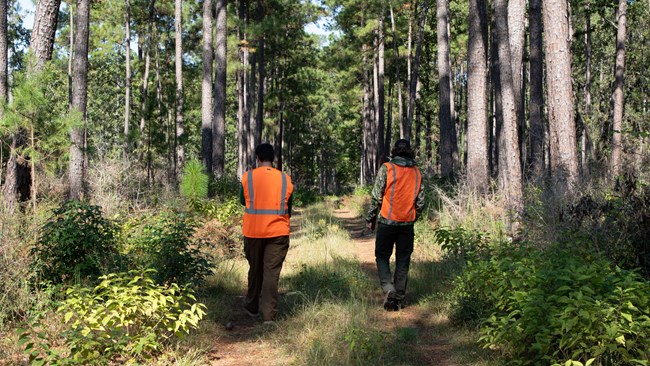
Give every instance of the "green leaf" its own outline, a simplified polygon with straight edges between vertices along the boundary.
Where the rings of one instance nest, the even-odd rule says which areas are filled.
[[[633,322],[632,315],[625,313],[621,313],[621,316],[630,322]]]
[[[617,343],[622,344],[620,345],[625,345],[626,339],[625,341],[625,336],[623,335],[620,336],[616,338]]]

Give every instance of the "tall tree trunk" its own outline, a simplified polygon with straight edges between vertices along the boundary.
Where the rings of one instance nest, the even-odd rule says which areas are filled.
[[[439,95],[440,146],[440,154],[441,176],[447,178],[451,177],[453,173],[452,146],[452,134],[453,132],[451,114],[450,65],[450,47],[448,33],[449,9],[449,4],[447,0],[437,0],[437,33],[438,55]]]
[[[140,133],[140,137],[138,141],[140,147],[144,146],[145,132],[146,122],[149,118],[148,97],[148,92],[150,68],[153,28],[155,13],[155,0],[149,0],[149,14],[147,34],[145,35],[144,48],[145,46],[144,55],[144,71],[142,81],[141,90],[140,123],[139,129]]]
[[[397,85],[398,99],[398,120],[400,131],[400,136],[403,137],[404,125],[402,90],[402,83],[399,71],[399,62],[400,58],[397,44],[397,35],[395,27],[395,22],[393,9],[391,2],[390,6],[391,28],[393,39],[393,52],[394,56],[395,78],[393,84]],[[391,128],[388,128],[388,132],[386,136],[386,141],[385,145],[386,155],[390,154],[390,149],[392,133]],[[392,117],[388,122],[392,124]],[[392,94],[391,99],[392,101]]]
[[[262,33],[259,37],[258,58],[258,75],[257,106],[254,130],[254,145],[257,146],[261,144],[262,140],[264,109],[264,90],[266,76],[265,53],[265,43],[264,36]],[[257,22],[261,25],[264,19],[265,12],[262,1],[258,0],[257,2],[256,17]]]
[[[248,56],[247,50],[248,45],[244,28],[246,19],[245,13],[246,5],[246,0],[239,0],[238,13],[239,22],[238,35],[240,44],[239,51],[240,62],[242,67],[238,72],[237,78],[238,94],[238,162],[237,175],[241,176],[247,168],[248,158],[248,128],[247,97],[247,89],[248,85],[247,80]]]
[[[586,10],[585,29],[585,84],[584,88],[585,98],[585,117],[583,120],[582,151],[582,171],[584,176],[590,173],[590,169],[589,165],[593,149],[592,146],[592,134],[593,132],[590,126],[593,122],[592,109],[591,82],[591,64],[592,60],[591,39],[591,9],[590,4],[587,4],[585,10]]]
[[[183,94],[182,55],[183,50],[182,41],[182,0],[175,0],[175,61],[176,97],[176,116],[175,120],[176,126],[176,149],[175,172],[176,182],[180,182],[183,166],[185,161],[184,142],[184,132],[183,109],[184,99]]]
[[[377,32],[377,52],[375,60],[377,65],[376,70],[377,71],[374,90],[376,95],[375,102],[375,112],[377,131],[377,153],[375,170],[376,172],[385,159],[385,150],[384,146],[385,138],[385,120],[384,122],[385,104],[384,77],[385,72],[384,59],[384,45],[383,22],[383,13],[379,20]]]
[[[86,116],[88,77],[88,52],[90,9],[90,0],[77,0],[77,13],[76,17],[77,29],[75,36],[74,70],[73,87],[73,93],[71,109],[78,112],[85,121]],[[84,129],[81,127],[74,127],[71,132],[70,163],[69,168],[70,190],[70,199],[80,199],[83,190],[84,174]]]
[[[616,67],[615,76],[614,99],[613,137],[612,144],[612,151],[610,171],[610,177],[615,178],[621,173],[622,147],[623,143],[622,139],[624,100],[624,91],[625,53],[627,0],[619,0],[619,4],[617,14],[617,26],[616,47]]]
[[[522,96],[523,92],[523,56],[525,45],[525,24],[526,0],[509,0],[507,5],[508,9],[508,30],[510,47],[513,85],[513,89],[518,127],[518,136],[519,152],[523,151],[523,136],[525,124],[523,100]]]
[[[72,0],[68,0],[69,14],[69,25],[70,29],[69,36],[68,64],[68,107],[69,109],[72,102],[73,76],[73,70],[74,48],[74,30],[73,2]]]
[[[415,59],[413,60],[413,64],[411,68],[411,73],[409,81],[409,105],[404,138],[408,140],[410,138],[417,94],[417,86],[419,75],[419,64],[420,62],[425,22],[428,9],[428,0],[423,0],[422,7],[418,23],[418,33],[416,43]],[[445,0],[437,0],[440,1],[447,1]]]
[[[60,0],[39,0],[36,5],[34,16],[34,21],[30,41],[30,51],[33,56],[33,58],[28,66],[28,73],[39,72],[47,61],[51,59],[57,25]],[[5,178],[5,184],[3,189],[4,199],[7,210],[10,214],[14,212],[17,206],[19,192],[28,191],[30,169],[26,166],[18,161],[17,151],[24,149],[27,143],[27,133],[23,128],[13,134],[10,149],[10,153],[7,164],[7,172]],[[22,180],[21,177],[28,177]]]
[[[36,59],[32,60],[36,63],[30,67],[36,71],[41,70],[46,61],[50,60],[52,55],[56,29],[57,29],[58,14],[61,0],[38,0],[36,6],[34,16],[34,20],[30,42],[30,50]]]
[[[542,10],[541,6],[542,0],[530,0],[529,18],[530,40],[530,102],[529,106],[530,126],[530,175],[533,180],[538,180],[542,178],[544,171],[544,140],[543,109],[544,105],[543,94],[543,55],[542,32]]]
[[[495,0],[495,20],[498,39],[498,56],[502,103],[503,125],[502,129],[504,145],[501,151],[505,153],[502,160],[505,164],[499,167],[500,172],[499,176],[502,192],[509,207],[518,211],[523,207],[523,195],[521,170],[518,143],[516,107],[512,74],[511,56],[509,42],[507,10],[507,0]]]
[[[410,3],[409,13],[408,28],[407,51],[407,97],[410,102],[410,89],[412,74],[412,62],[413,56],[412,52],[413,36],[413,22],[416,14],[415,10],[416,0],[414,0],[413,3]],[[410,127],[408,126],[409,104],[407,101],[406,106],[406,111],[399,111],[405,113],[402,117],[402,123],[400,126],[400,138],[405,139],[410,139],[406,134],[410,134]]]
[[[487,5],[485,0],[470,0],[469,9],[468,71],[468,90],[472,90],[467,96],[468,100],[467,129],[467,174],[468,186],[479,191],[486,191],[489,183],[488,116],[487,110],[488,104],[487,83],[488,79],[487,59],[488,43]]]
[[[578,177],[578,164],[576,143],[572,83],[567,81],[572,80],[569,24],[567,0],[544,0],[543,5],[544,21],[544,37],[547,77],[547,92],[550,139],[550,163],[551,175],[557,183],[570,191],[574,190]]]
[[[216,31],[215,36],[216,40],[215,55],[214,105],[213,150],[213,157],[214,171],[217,178],[221,178],[224,174],[225,158],[225,124],[226,102],[226,70],[227,60],[226,56],[227,44],[227,16],[226,18],[227,5],[226,0],[216,0]]]
[[[6,103],[8,100],[8,39],[7,16],[7,12],[8,0],[0,0],[0,103]],[[2,111],[0,111],[0,118],[2,118]],[[0,159],[0,167],[2,163]]]
[[[124,117],[124,129],[123,156],[125,160],[128,158],[129,148],[129,129],[130,121],[131,87],[131,56],[130,41],[131,37],[130,30],[130,0],[125,0],[125,63],[126,67],[125,76],[125,94]]]
[[[213,134],[213,90],[212,73],[213,53],[212,30],[213,32],[212,19],[212,0],[204,0],[203,7],[203,42],[202,49],[203,53],[202,98],[201,102],[202,120],[202,143],[201,154],[202,160],[205,170],[211,178],[212,174],[213,164],[212,160],[213,156],[212,150],[213,146],[212,140]]]

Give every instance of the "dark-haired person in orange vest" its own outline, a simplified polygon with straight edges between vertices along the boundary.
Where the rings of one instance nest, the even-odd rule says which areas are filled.
[[[406,290],[410,260],[414,245],[414,224],[421,213],[424,206],[424,193],[422,187],[422,176],[414,160],[414,153],[407,140],[401,139],[396,142],[391,152],[392,159],[381,166],[378,172],[372,192],[371,204],[366,220],[371,230],[377,229],[376,236],[375,253],[381,288],[384,293],[384,308],[389,311],[396,311],[403,307]],[[395,247],[396,261],[394,278],[391,273],[390,263],[393,247]]]
[[[250,267],[248,274],[248,288],[244,303],[244,309],[247,314],[256,318],[261,312],[262,318],[265,322],[272,322],[277,314],[278,282],[280,274],[289,246],[291,203],[293,187],[290,177],[279,170],[273,168],[274,152],[272,145],[265,142],[256,148],[255,153],[257,161],[257,168],[244,173],[241,179],[240,202],[246,206],[243,221],[244,251]]]

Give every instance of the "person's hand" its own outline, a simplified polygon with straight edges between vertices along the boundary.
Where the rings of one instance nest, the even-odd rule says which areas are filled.
[[[368,221],[366,225],[369,230],[374,231],[375,229],[375,220],[373,220],[369,222]]]

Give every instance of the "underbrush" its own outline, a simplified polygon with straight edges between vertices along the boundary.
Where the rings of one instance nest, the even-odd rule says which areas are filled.
[[[521,364],[563,364],[569,360],[600,365],[622,365],[645,364],[650,356],[650,285],[635,272],[618,268],[596,254],[556,247],[543,251],[532,247],[507,245],[497,249],[486,258],[472,260],[456,283],[457,306],[455,317],[457,321],[478,321],[481,325],[481,342],[484,346],[499,350],[506,356]]]

